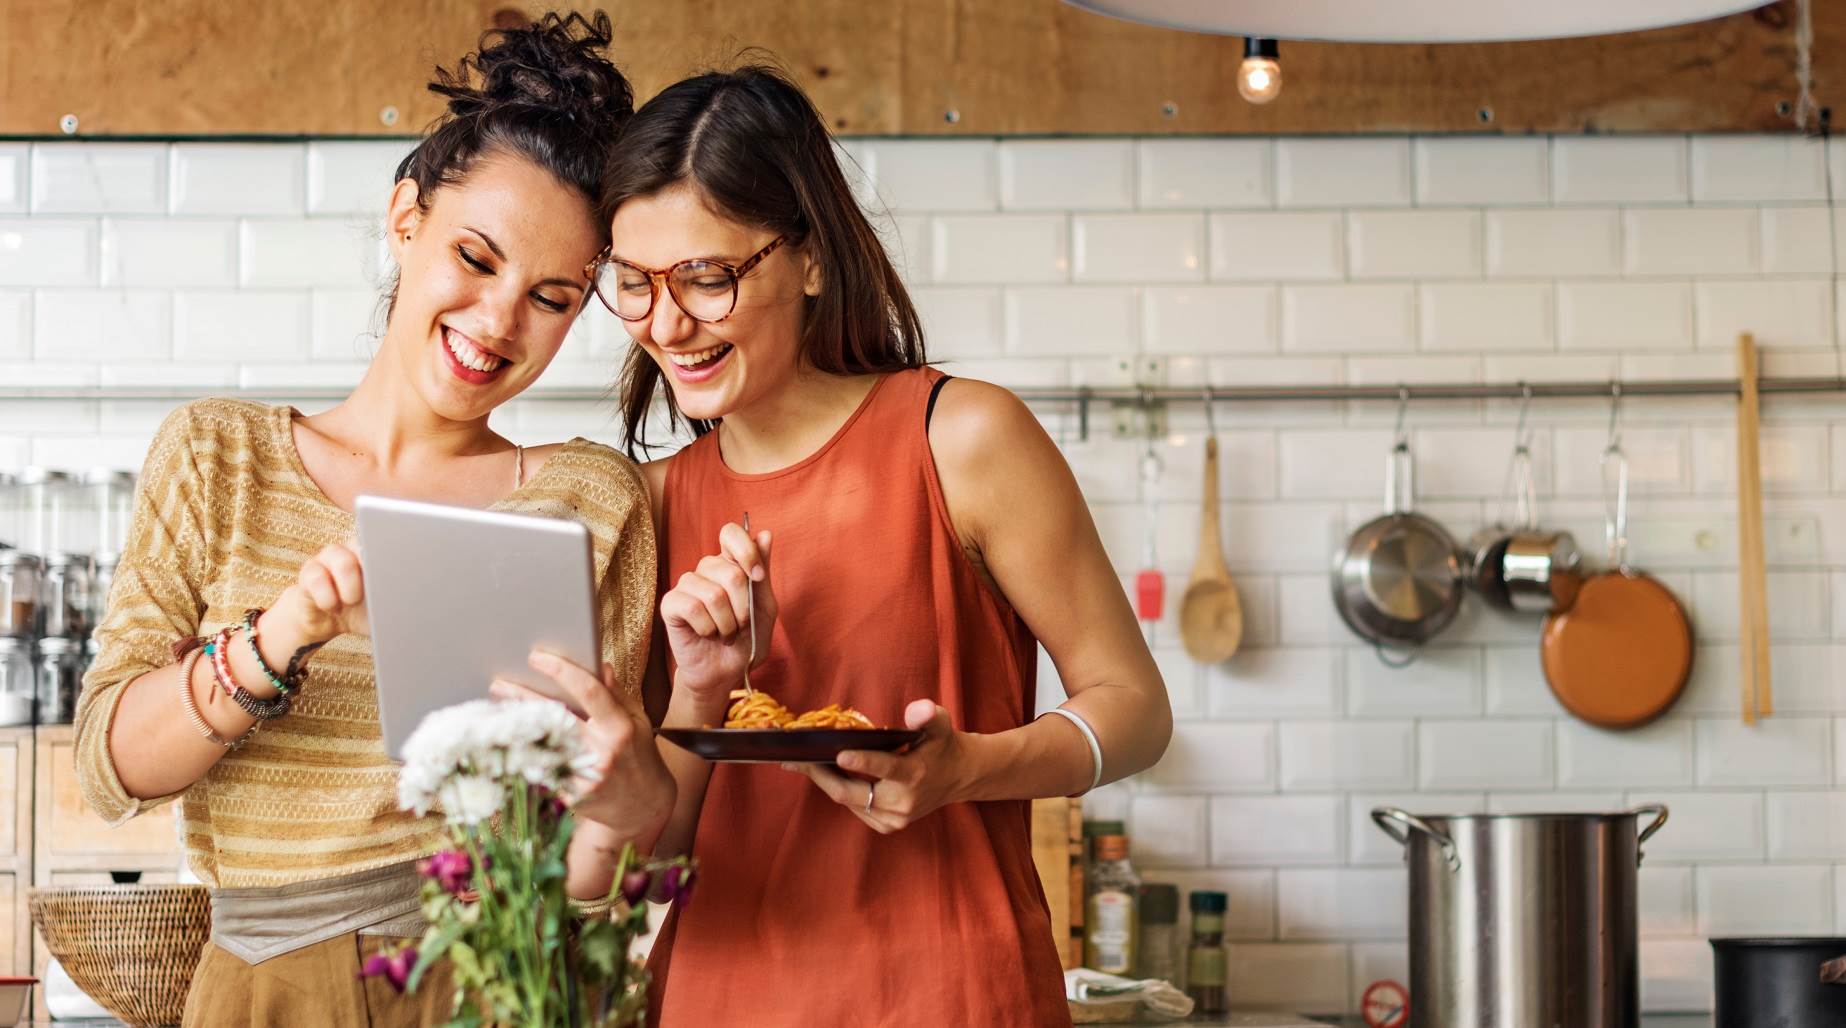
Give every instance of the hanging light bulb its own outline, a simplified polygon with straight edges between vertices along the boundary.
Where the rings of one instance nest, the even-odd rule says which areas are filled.
[[[1252,37],[1245,40],[1245,56],[1238,72],[1238,90],[1245,100],[1253,104],[1267,104],[1276,98],[1282,88],[1282,72],[1278,59],[1279,48],[1276,40]]]

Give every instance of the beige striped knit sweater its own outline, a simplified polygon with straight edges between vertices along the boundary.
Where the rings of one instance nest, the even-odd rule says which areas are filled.
[[[150,448],[126,545],[99,633],[100,653],[84,682],[76,714],[77,772],[87,801],[106,821],[119,823],[161,800],[138,801],[125,794],[108,751],[108,729],[124,687],[136,677],[172,663],[173,641],[235,624],[247,608],[268,606],[324,545],[353,538],[353,516],[333,504],[308,477],[292,439],[293,409],[212,398],[188,404],[167,417]],[[187,862],[203,881],[226,888],[281,885],[351,873],[423,855],[442,844],[441,822],[397,810],[395,765],[385,756],[381,741],[369,640],[343,635],[318,653],[291,714],[268,724],[180,795]],[[645,485],[633,463],[602,444],[574,438],[494,509],[573,519],[590,529],[605,654],[631,690],[640,690],[651,628],[656,554]],[[171,716],[184,718],[176,696]]]

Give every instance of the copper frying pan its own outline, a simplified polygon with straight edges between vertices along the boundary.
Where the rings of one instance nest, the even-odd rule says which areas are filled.
[[[1623,729],[1641,726],[1663,714],[1685,689],[1692,663],[1693,637],[1689,620],[1673,593],[1655,579],[1626,563],[1628,466],[1619,446],[1612,443],[1603,460],[1616,465],[1617,483],[1613,516],[1607,523],[1612,569],[1584,579],[1572,606],[1547,616],[1541,639],[1541,658],[1547,681],[1560,704],[1579,719],[1604,728]]]

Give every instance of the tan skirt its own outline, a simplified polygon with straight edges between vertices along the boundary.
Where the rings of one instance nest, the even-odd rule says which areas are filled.
[[[275,1028],[411,1028],[447,1022],[454,995],[447,961],[434,965],[414,993],[399,994],[384,978],[360,978],[359,972],[368,956],[392,952],[406,940],[387,936],[347,933],[255,963],[249,964],[212,943],[206,945],[189,991],[182,1023],[185,1028],[219,1028],[223,1026],[271,1026]]]

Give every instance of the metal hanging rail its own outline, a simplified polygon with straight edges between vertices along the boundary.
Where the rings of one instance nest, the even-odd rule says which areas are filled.
[[[1288,402],[1376,400],[1444,400],[1586,398],[1608,397],[1618,392],[1624,398],[1651,397],[1737,396],[1741,389],[1735,379],[1700,379],[1696,380],[1546,382],[1490,384],[1440,384],[1154,387],[1114,386],[1088,387],[1024,387],[1011,390],[1024,400],[1042,402],[1106,402],[1156,404],[1197,402]],[[81,401],[184,401],[210,395],[338,401],[351,393],[349,388],[248,388],[111,386],[107,387],[0,387],[0,400]],[[1758,387],[1763,394],[1802,394],[1846,392],[1846,376],[1761,379]],[[524,393],[520,399],[589,402],[613,400],[613,392],[606,388],[568,387],[549,389],[539,387]]]

